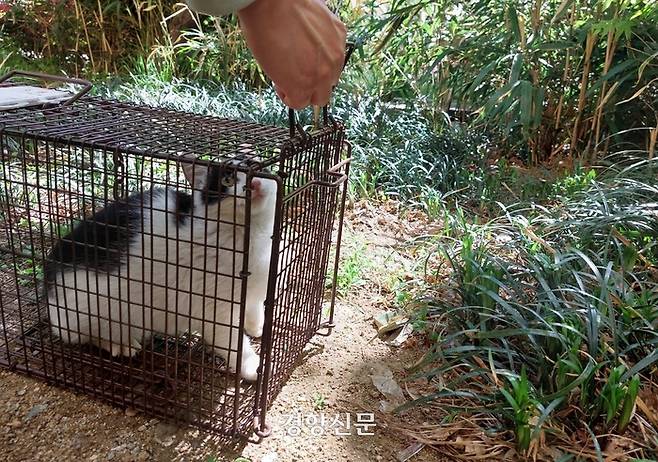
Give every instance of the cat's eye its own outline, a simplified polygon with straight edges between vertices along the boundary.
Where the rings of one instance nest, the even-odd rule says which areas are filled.
[[[233,177],[231,176],[224,176],[221,181],[222,186],[227,187],[232,187],[235,183],[235,181]]]

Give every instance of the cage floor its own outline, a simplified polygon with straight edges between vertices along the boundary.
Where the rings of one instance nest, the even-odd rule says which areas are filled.
[[[247,437],[252,434],[256,394],[254,385],[245,383],[227,371],[222,359],[206,351],[206,347],[197,337],[189,335],[176,338],[156,336],[133,358],[114,358],[108,353],[92,345],[69,345],[51,335],[44,298],[40,292],[42,288],[34,275],[23,277],[21,268],[23,259],[0,251],[0,364],[13,370],[41,378],[51,383],[81,392],[121,407],[130,407],[148,414],[186,425],[193,425],[219,434]]]

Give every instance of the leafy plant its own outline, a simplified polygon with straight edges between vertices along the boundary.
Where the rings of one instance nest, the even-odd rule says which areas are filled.
[[[325,396],[324,396],[320,393],[315,393],[314,397],[313,398],[313,406],[315,410],[323,410],[327,405],[327,400]]]
[[[608,378],[600,393],[597,405],[597,412],[599,408],[604,412],[606,417],[605,421],[608,426],[614,418],[620,415],[619,428],[622,432],[629,423],[632,410],[639,390],[640,380],[639,375],[636,375],[627,381],[622,380],[627,369],[622,365],[610,370]]]
[[[364,3],[367,12],[356,25],[363,37],[372,38],[370,46],[374,56],[362,71],[366,83],[374,81],[364,76],[376,75],[379,93],[385,99],[414,99],[437,120],[446,114],[478,112],[480,121],[498,132],[500,141],[518,150],[524,159],[535,164],[565,153],[588,160],[606,152],[610,135],[638,146],[649,142],[649,131],[642,128],[653,126],[658,69],[658,5],[654,2],[614,0],[604,2],[547,0],[535,2],[514,2],[479,0],[460,2],[428,0],[395,0],[385,4],[373,0]]]
[[[535,406],[531,397],[531,386],[528,380],[525,368],[522,368],[520,377],[508,377],[508,382],[511,389],[501,388],[500,391],[512,409],[513,420],[514,424],[517,446],[521,451],[526,451],[529,447],[531,439],[531,430],[530,419],[534,416]]]
[[[339,269],[337,277],[337,290],[339,295],[345,296],[352,287],[364,283],[364,271],[369,263],[365,253],[366,248],[364,244],[360,244],[354,249],[352,249],[348,255],[344,257]]]
[[[29,286],[34,285],[35,281],[42,281],[44,276],[43,266],[37,262],[31,259],[24,259],[21,263],[16,269],[16,273],[19,277],[17,282],[22,285]]]
[[[629,429],[640,387],[653,378],[658,335],[656,331],[658,286],[653,260],[658,232],[658,222],[655,217],[657,190],[654,161],[626,159],[624,163],[612,164],[580,177],[571,191],[550,198],[550,207],[536,202],[501,206],[498,216],[481,225],[464,218],[447,220],[445,235],[437,237],[436,251],[443,255],[450,270],[445,277],[424,278],[426,290],[408,289],[417,295],[425,331],[439,334],[432,337],[434,345],[417,366],[414,378],[423,377],[436,384],[438,391],[418,399],[417,405],[432,399],[449,408],[458,402],[460,411],[477,414],[475,420],[498,419],[503,426],[513,428],[518,449],[525,452],[542,434],[567,441],[586,424],[590,430],[625,432]],[[442,266],[427,269],[444,275]],[[441,296],[448,292],[459,295],[454,299]]]

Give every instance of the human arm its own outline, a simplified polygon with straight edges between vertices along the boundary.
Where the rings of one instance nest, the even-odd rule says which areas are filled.
[[[321,106],[327,104],[333,87],[337,82],[343,67],[345,53],[346,31],[344,24],[330,11],[322,0],[188,0],[188,2],[207,9],[211,3],[218,10],[231,1],[250,3],[246,7],[239,9],[238,14],[242,31],[250,49],[263,70],[274,83],[277,93],[284,103],[293,109],[301,109],[311,104]]]

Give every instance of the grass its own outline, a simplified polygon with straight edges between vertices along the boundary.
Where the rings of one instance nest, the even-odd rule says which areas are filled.
[[[365,244],[361,242],[353,245],[343,246],[343,252],[342,261],[339,267],[336,284],[337,284],[337,292],[339,296],[347,296],[350,290],[365,283],[365,273],[370,264],[370,260],[367,255],[366,251],[367,249]]]
[[[658,183],[655,176],[656,160],[626,158],[623,163],[611,163],[600,169],[579,171],[550,185],[552,193],[540,201],[500,204],[496,216],[481,224],[462,211],[461,218],[445,213],[446,233],[435,240],[435,252],[442,256],[426,269],[424,289],[415,301],[421,305],[415,325],[424,329],[434,343],[416,369],[413,378],[424,378],[434,389],[412,404],[435,405],[439,419],[458,407],[475,421],[483,421],[504,437],[503,429],[509,428],[518,451],[525,454],[555,445],[591,447],[593,436],[602,447],[616,434],[625,434],[635,445],[629,456],[654,458],[658,431],[635,411],[641,388],[649,394],[654,387],[658,316]]]
[[[509,184],[520,186],[519,200],[542,194],[547,182],[532,181],[533,176],[525,175],[504,159],[493,163],[488,160],[494,137],[480,129],[456,123],[441,126],[414,105],[381,101],[378,97],[352,92],[351,82],[360,76],[356,73],[348,73],[345,84],[336,91],[331,112],[346,122],[349,140],[354,144],[349,195],[353,198],[362,197],[378,200],[389,196],[424,210],[432,217],[438,217],[457,200],[471,207],[486,209],[501,198],[509,202]],[[171,72],[156,65],[153,60],[141,60],[132,74],[123,78],[107,78],[96,83],[93,92],[100,96],[195,113],[282,126],[287,125],[287,112],[271,88],[255,90],[236,81],[226,85],[196,77],[194,81],[172,77]],[[300,113],[304,125],[311,124],[312,110]]]
[[[327,405],[327,398],[323,395],[320,393],[315,393],[313,397],[313,406],[316,411],[319,411],[324,409]]]
[[[516,200],[531,200],[577,189],[588,180],[588,169],[577,170],[575,175],[561,177],[553,172],[528,172],[503,158],[493,161],[490,155],[495,146],[490,135],[480,129],[456,123],[439,128],[415,106],[383,102],[375,97],[348,93],[348,85],[336,92],[331,112],[346,122],[348,137],[353,145],[350,190],[351,197],[372,199],[395,198],[413,207],[423,209],[433,218],[440,217],[456,204],[488,215],[498,202],[510,203]],[[287,112],[271,89],[251,90],[239,83],[224,85],[202,80],[189,81],[158,74],[157,68],[147,67],[128,79],[106,81],[97,85],[94,92],[101,96],[196,113],[282,126],[287,125]],[[303,124],[311,124],[311,110],[301,113]],[[563,180],[555,182],[557,176]]]

